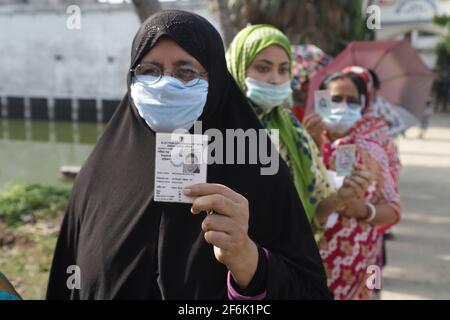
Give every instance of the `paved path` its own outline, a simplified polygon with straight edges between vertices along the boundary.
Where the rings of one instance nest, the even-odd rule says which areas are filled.
[[[450,299],[450,115],[436,114],[433,118],[429,129],[424,140],[417,139],[417,130],[413,128],[407,132],[407,136],[399,141],[400,151],[403,164],[400,185],[400,190],[402,198],[403,216],[401,223],[394,228],[395,239],[388,241],[387,247],[388,259],[388,264],[383,273],[385,290],[382,299]]]

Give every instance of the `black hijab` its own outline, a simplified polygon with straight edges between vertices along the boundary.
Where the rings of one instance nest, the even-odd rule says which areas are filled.
[[[191,215],[189,204],[162,203],[153,201],[154,181],[155,135],[138,115],[130,95],[131,74],[128,74],[128,91],[76,179],[58,240],[52,266],[47,294],[47,299],[223,299],[227,298],[226,267],[215,259],[212,246],[205,242],[201,226],[204,215]],[[267,265],[267,297],[272,299],[307,298],[329,298],[322,263],[305,214],[285,164],[281,160],[278,174],[266,176],[260,174],[261,165],[228,165],[213,164],[208,166],[208,182],[224,184],[247,198],[250,204],[249,236],[259,245],[271,251]],[[262,127],[226,67],[223,44],[219,34],[207,20],[195,14],[176,10],[158,12],[145,21],[134,38],[131,59],[132,69],[163,35],[170,37],[200,62],[209,73],[209,89],[206,105],[200,118],[204,129],[217,128],[225,134],[225,129],[258,129]],[[78,265],[81,272],[81,288],[69,290],[66,285],[69,265]]]

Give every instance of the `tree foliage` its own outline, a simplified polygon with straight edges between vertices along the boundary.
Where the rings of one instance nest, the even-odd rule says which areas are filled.
[[[450,34],[443,38],[437,45],[435,49],[436,54],[437,58],[436,66],[441,70],[449,71],[450,67]],[[433,23],[442,27],[446,27],[450,30],[450,16],[446,15],[438,15],[433,17]]]
[[[332,54],[341,51],[350,40],[360,40],[367,37],[361,12],[362,5],[360,0],[335,0],[331,1],[325,0],[217,0],[220,1],[228,1],[228,9],[234,29],[239,30],[243,28],[249,23],[253,24],[262,23],[272,24],[284,32],[294,44],[303,43],[313,43],[320,47],[327,52]]]

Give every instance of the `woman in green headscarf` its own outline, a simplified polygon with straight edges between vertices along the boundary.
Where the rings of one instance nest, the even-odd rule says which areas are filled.
[[[298,193],[310,221],[314,221],[316,226],[323,226],[332,212],[342,209],[348,201],[358,196],[364,192],[370,182],[367,171],[363,168],[358,167],[353,176],[346,179],[342,187],[336,192],[330,185],[327,173],[319,154],[319,150],[309,135],[297,120],[289,108],[287,103],[291,95],[291,73],[292,55],[289,40],[281,31],[272,26],[260,24],[248,26],[239,32],[232,42],[227,52],[227,61],[229,70],[248,99],[258,117],[267,129],[278,129],[280,137],[279,152],[289,167]]]

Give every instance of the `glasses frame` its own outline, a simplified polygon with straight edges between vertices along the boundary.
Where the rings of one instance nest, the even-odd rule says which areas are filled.
[[[207,71],[203,72],[197,72],[198,74],[199,75],[195,78],[187,82],[185,82],[179,78],[175,77],[173,72],[165,72],[160,68],[156,65],[152,64],[160,70],[160,75],[157,79],[157,80],[151,83],[151,85],[155,84],[159,82],[163,76],[168,75],[180,81],[187,87],[192,87],[196,85],[201,80],[206,80],[204,76],[208,76],[208,72]],[[134,68],[129,69],[131,70],[129,71],[133,73],[134,78],[138,81],[136,75],[136,70],[143,64],[139,64]],[[187,85],[187,83],[191,83],[189,82],[193,82],[192,84]],[[193,81],[195,80],[198,80],[194,82]]]

